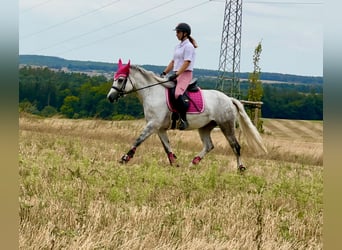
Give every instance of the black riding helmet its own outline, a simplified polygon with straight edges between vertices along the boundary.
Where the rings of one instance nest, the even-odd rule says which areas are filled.
[[[176,26],[175,30],[178,31],[185,32],[189,35],[191,35],[191,27],[186,23],[180,23]]]

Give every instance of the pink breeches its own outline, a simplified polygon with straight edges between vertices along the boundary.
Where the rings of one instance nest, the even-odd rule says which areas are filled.
[[[186,71],[182,73],[182,74],[177,77],[177,83],[175,93],[175,97],[177,100],[178,96],[179,96],[183,94],[190,83],[192,79],[193,73],[192,71]]]

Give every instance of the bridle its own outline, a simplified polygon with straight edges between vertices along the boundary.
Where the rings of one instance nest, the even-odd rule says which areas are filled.
[[[123,96],[129,92],[126,92],[125,90],[126,86],[128,77],[119,77],[116,81],[123,81],[121,85],[121,88],[116,87],[116,86],[113,85],[110,87],[118,92],[118,98]],[[134,90],[134,85],[133,85],[131,80],[130,79],[131,83],[131,84]]]
[[[168,80],[163,81],[155,83],[154,83],[150,85],[139,88],[135,88],[132,80],[129,75],[126,77],[120,77],[116,80],[119,81],[123,81],[122,84],[121,88],[119,88],[115,86],[112,85],[112,87],[110,87],[118,92],[118,98],[123,96],[129,94],[145,89],[153,87],[157,85],[159,85],[170,81]],[[128,79],[129,79],[131,86],[132,84],[133,89],[129,91],[125,91],[126,86]]]

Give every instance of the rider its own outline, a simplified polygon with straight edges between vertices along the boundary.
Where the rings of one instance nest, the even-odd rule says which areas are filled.
[[[195,48],[197,48],[197,44],[195,40],[191,37],[191,27],[186,23],[179,23],[175,29],[177,37],[180,42],[175,48],[173,58],[165,69],[160,76],[164,76],[173,70],[173,74],[167,80],[174,81],[177,79],[175,94],[175,97],[177,105],[177,110],[180,115],[180,122],[179,129],[182,130],[186,129],[188,127],[188,123],[186,119],[186,111],[189,105],[187,100],[185,100],[183,95],[186,89],[190,83],[192,79],[195,59]]]

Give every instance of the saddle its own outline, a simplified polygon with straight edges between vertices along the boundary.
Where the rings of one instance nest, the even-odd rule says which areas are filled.
[[[204,111],[204,102],[203,100],[201,88],[197,85],[197,80],[198,79],[194,78],[189,85],[183,95],[184,99],[189,103],[186,113],[191,114],[196,114],[200,113]],[[177,87],[174,87],[166,89],[167,93],[167,103],[169,110],[173,112],[171,117],[172,121],[171,129],[174,129],[175,127],[176,122],[179,118],[176,101],[175,98],[175,88]]]
[[[197,78],[193,78],[186,90],[186,91],[191,92],[195,92],[199,91],[199,87],[197,85]]]
[[[175,86],[171,88],[166,89],[168,90],[168,102],[169,106],[172,110],[177,111],[176,107],[175,92],[176,86]],[[197,92],[201,89],[197,86],[197,78],[194,78],[188,86],[186,90],[183,95],[187,100],[188,102],[190,98],[189,96],[189,92]]]

